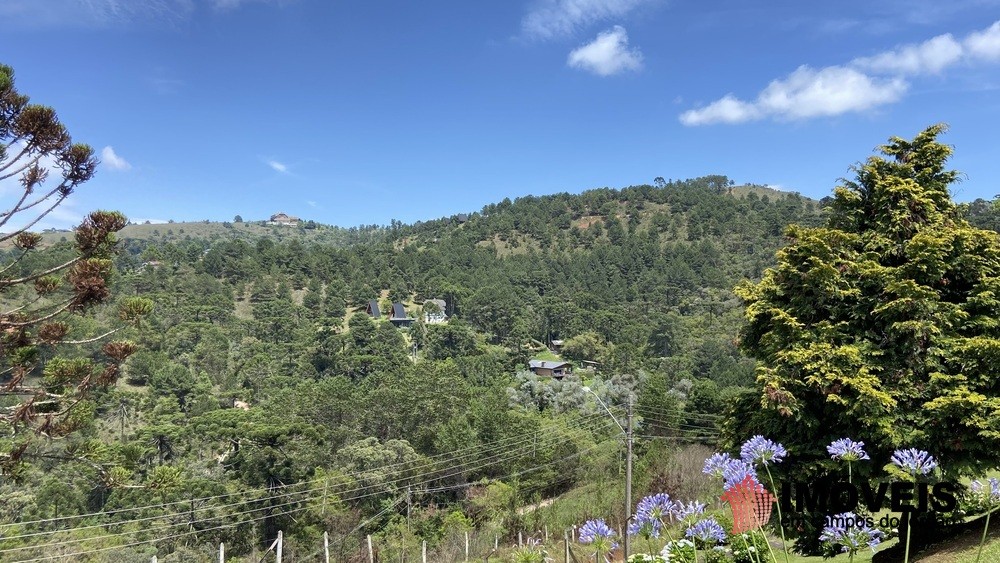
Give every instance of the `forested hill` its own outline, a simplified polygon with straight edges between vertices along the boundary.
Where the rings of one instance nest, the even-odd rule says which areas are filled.
[[[324,244],[290,235],[282,238],[206,237],[174,231],[169,240],[125,238],[110,303],[91,316],[72,319],[74,338],[85,341],[114,327],[119,302],[137,296],[151,299],[155,307],[139,326],[118,334],[138,343],[117,386],[86,396],[59,440],[0,439],[0,450],[21,452],[8,470],[18,478],[0,485],[9,506],[0,512],[2,522],[41,521],[1,547],[41,556],[52,555],[49,543],[67,540],[79,552],[155,538],[160,554],[175,553],[180,560],[208,560],[206,553],[224,541],[229,554],[247,561],[283,529],[287,553],[308,560],[321,529],[340,539],[337,560],[348,560],[369,532],[388,556],[427,541],[438,550],[457,524],[502,533],[569,525],[566,521],[524,523],[514,507],[618,477],[617,436],[582,388],[586,383],[609,404],[621,404],[625,390],[636,392],[645,435],[700,442],[713,436],[728,397],[753,381],[753,365],[733,344],[743,316],[730,289],[742,278],[756,278],[773,260],[786,224],[819,222],[818,204],[798,196],[731,185],[722,177],[502,201],[476,213],[409,225],[394,223],[366,242]],[[599,366],[560,381],[526,373],[529,358],[559,359],[545,346],[562,339],[561,358]],[[69,251],[58,243],[13,265],[24,274],[65,260]],[[650,456],[637,474],[637,484],[660,479],[663,456],[652,441],[640,441],[637,452]],[[94,525],[115,520],[115,541],[77,528],[77,513]],[[404,304],[413,326],[399,329],[387,320],[393,300]],[[425,323],[430,299],[445,301],[447,323]],[[148,559],[148,550],[108,550],[108,561]],[[81,360],[100,357],[100,341],[80,345]],[[364,310],[374,299],[384,314],[375,321]],[[199,510],[198,526],[189,526],[191,505]],[[410,500],[410,522],[404,519],[403,495]],[[489,489],[471,487],[482,479],[493,479]],[[65,526],[43,524],[56,516]]]
[[[756,188],[733,188],[725,177],[715,176],[681,182],[538,197],[526,197],[486,206],[481,212],[409,225],[394,223],[378,241],[342,248],[304,243],[295,238],[277,243],[270,239],[209,241],[198,239],[155,245],[130,243],[130,253],[122,257],[121,269],[143,272],[142,277],[177,279],[173,271],[198,273],[231,289],[244,314],[276,289],[304,308],[300,316],[328,327],[340,327],[346,314],[375,298],[418,306],[431,297],[446,300],[448,314],[465,321],[493,344],[519,351],[531,343],[570,338],[588,332],[628,353],[629,362],[669,356],[677,352],[669,334],[678,329],[678,318],[707,314],[713,318],[732,310],[736,303],[728,290],[742,278],[756,278],[773,260],[784,227],[791,222],[813,224],[821,220],[817,203],[797,195]],[[151,272],[140,267],[149,261],[177,266]],[[206,292],[177,291],[188,299],[201,300]],[[735,335],[735,319],[727,319],[728,341]]]

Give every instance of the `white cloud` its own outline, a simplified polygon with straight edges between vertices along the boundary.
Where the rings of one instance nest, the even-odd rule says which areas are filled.
[[[318,206],[317,202],[315,201],[307,201],[306,204],[313,208],[317,208]]]
[[[969,56],[990,61],[995,61],[1000,60],[1000,19],[987,29],[969,34],[964,41],[963,44]]]
[[[614,18],[619,18],[641,5],[650,3],[652,0],[536,0],[532,8],[524,17],[521,25],[523,35],[529,38],[543,40],[567,36],[588,25]]]
[[[274,160],[267,160],[267,164],[273,169],[278,172],[283,173],[288,173],[288,169],[286,165],[278,161]]]
[[[756,105],[767,114],[797,119],[867,110],[880,105],[897,101],[907,88],[907,84],[901,78],[877,79],[850,68],[833,66],[815,70],[807,66],[801,66],[784,80],[774,80],[758,97]]]
[[[739,123],[767,118],[782,119],[804,119],[864,111],[899,101],[910,87],[904,76],[939,73],[959,63],[971,64],[978,61],[1000,62],[1000,20],[988,28],[968,34],[961,42],[949,34],[940,35],[918,44],[909,44],[868,57],[856,58],[846,65],[827,66],[816,71],[805,64],[783,79],[774,80],[751,101],[742,100],[730,94],[703,107],[683,112],[678,118],[684,125],[693,126],[717,123]]]
[[[739,123],[759,119],[762,113],[753,104],[737,99],[731,93],[703,108],[685,111],[679,118],[683,125],[692,126],[716,123]]]
[[[771,117],[781,119],[802,119],[863,111],[898,100],[906,91],[908,84],[901,78],[882,79],[874,78],[851,68],[835,66],[815,70],[807,66],[802,66],[785,78],[772,81],[752,102],[742,101],[730,94],[703,108],[686,111],[679,117],[682,123],[689,126],[719,123],[738,123]]]
[[[131,164],[115,152],[112,146],[106,146],[102,149],[101,156],[101,163],[113,170],[127,170],[131,169]]]
[[[939,73],[944,69],[958,61],[963,55],[963,46],[955,40],[951,34],[943,34],[919,44],[908,45],[870,57],[859,58],[852,61],[852,65],[878,73],[911,74]]]
[[[572,51],[567,58],[567,64],[571,67],[586,70],[600,76],[608,76],[620,73],[627,70],[636,71],[642,69],[642,53],[637,49],[629,49],[627,32],[622,26],[616,26],[611,29],[600,33],[595,40]]]

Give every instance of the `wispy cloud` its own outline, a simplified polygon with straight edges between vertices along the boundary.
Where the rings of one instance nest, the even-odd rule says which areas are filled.
[[[47,0],[43,2],[36,0],[4,0],[0,5],[0,18],[20,24],[43,27],[71,27],[104,26],[137,21],[177,21],[188,17],[195,8],[195,0],[147,0],[140,2],[129,0]]]
[[[49,229],[56,229],[61,230],[73,228],[83,220],[84,214],[76,208],[75,204],[72,200],[68,199],[62,202],[59,206],[55,208],[39,222],[32,226],[31,230],[38,231]]]
[[[243,5],[251,3],[257,3],[276,4],[280,5],[288,3],[295,0],[208,0],[212,7],[221,11],[236,9]]]
[[[267,165],[277,172],[285,174],[288,173],[288,168],[285,164],[273,159],[266,161]]]
[[[83,219],[83,214],[75,208],[72,197],[65,200],[37,223],[31,227],[31,231],[39,231],[47,229],[67,229],[79,223]],[[25,226],[36,218],[43,211],[56,201],[55,195],[46,202],[29,210],[14,215],[8,223],[3,226],[3,232],[12,232]],[[19,177],[15,176],[4,180],[0,180],[0,197],[20,196],[24,190],[19,181]],[[49,179],[42,185],[50,189],[61,179],[61,173],[54,158],[44,156],[39,165],[49,170]],[[44,190],[36,188],[36,194],[41,194]]]
[[[184,87],[185,82],[177,77],[173,72],[165,67],[154,67],[148,71],[144,79],[147,86],[156,93],[160,95],[171,95],[180,91]]]
[[[313,208],[317,208],[318,207],[318,203],[315,201],[306,201],[307,205]]]
[[[852,62],[853,66],[877,73],[905,74],[912,75],[928,73],[938,73],[957,62],[963,55],[963,46],[949,34],[944,34],[933,38],[922,43],[907,45],[869,57],[864,57],[856,59]]]
[[[127,170],[131,169],[131,164],[115,152],[112,146],[106,146],[102,149],[101,156],[101,160],[102,164],[113,170]]]
[[[544,40],[568,36],[586,26],[599,22],[622,17],[642,5],[651,3],[656,0],[537,0],[522,20],[521,26],[523,35],[529,39]]]
[[[642,67],[642,55],[638,48],[629,49],[627,30],[620,26],[616,26],[611,29],[600,33],[593,41],[574,50],[568,56],[567,63],[570,67],[585,70],[601,76],[610,76],[626,71],[639,71]]]
[[[216,12],[230,11],[252,2],[282,5],[295,0],[1,0],[0,5],[0,18],[6,22],[39,27],[103,27],[141,22],[175,23],[188,19],[201,9],[210,9]]]
[[[814,69],[804,64],[786,77],[774,80],[752,100],[741,100],[731,93],[703,107],[683,112],[678,118],[684,125],[693,126],[721,123],[733,124],[764,119],[795,120],[865,111],[899,101],[910,87],[907,77],[940,73],[960,63],[1000,62],[1000,20],[988,28],[971,33],[960,41],[949,34],[940,35],[920,43],[904,45],[872,56],[856,58],[845,65],[837,65]]]

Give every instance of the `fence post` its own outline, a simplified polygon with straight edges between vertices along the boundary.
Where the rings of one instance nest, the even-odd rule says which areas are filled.
[[[564,530],[564,563],[569,563],[570,548],[569,545],[569,533]]]
[[[283,532],[279,530],[277,540],[276,555],[276,559],[277,563],[282,563],[283,541]]]
[[[225,547],[223,542],[220,542],[219,549],[219,563],[224,563],[225,561]]]
[[[330,559],[329,549],[329,545],[328,532],[324,530],[324,557],[325,563],[329,563]]]
[[[465,533],[465,560],[467,563],[469,556],[469,533],[467,530]]]
[[[544,527],[544,543],[548,545],[549,539],[549,534],[547,524]]]
[[[523,545],[523,538],[522,533],[520,530],[518,533],[518,547],[522,547]]]
[[[422,561],[423,563],[427,563],[427,543],[425,539],[422,543]]]
[[[369,563],[374,563],[374,557],[372,539],[371,535],[367,535],[367,542],[369,557]]]
[[[158,561],[157,556],[155,555],[153,555],[151,559],[151,563],[157,563]]]

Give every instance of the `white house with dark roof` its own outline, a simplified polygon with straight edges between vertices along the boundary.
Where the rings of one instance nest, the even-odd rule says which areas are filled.
[[[429,299],[424,302],[424,319],[426,324],[439,324],[447,321],[446,306],[446,302],[441,299]],[[428,307],[428,305],[432,305],[435,307]],[[433,311],[436,307],[437,311]]]

